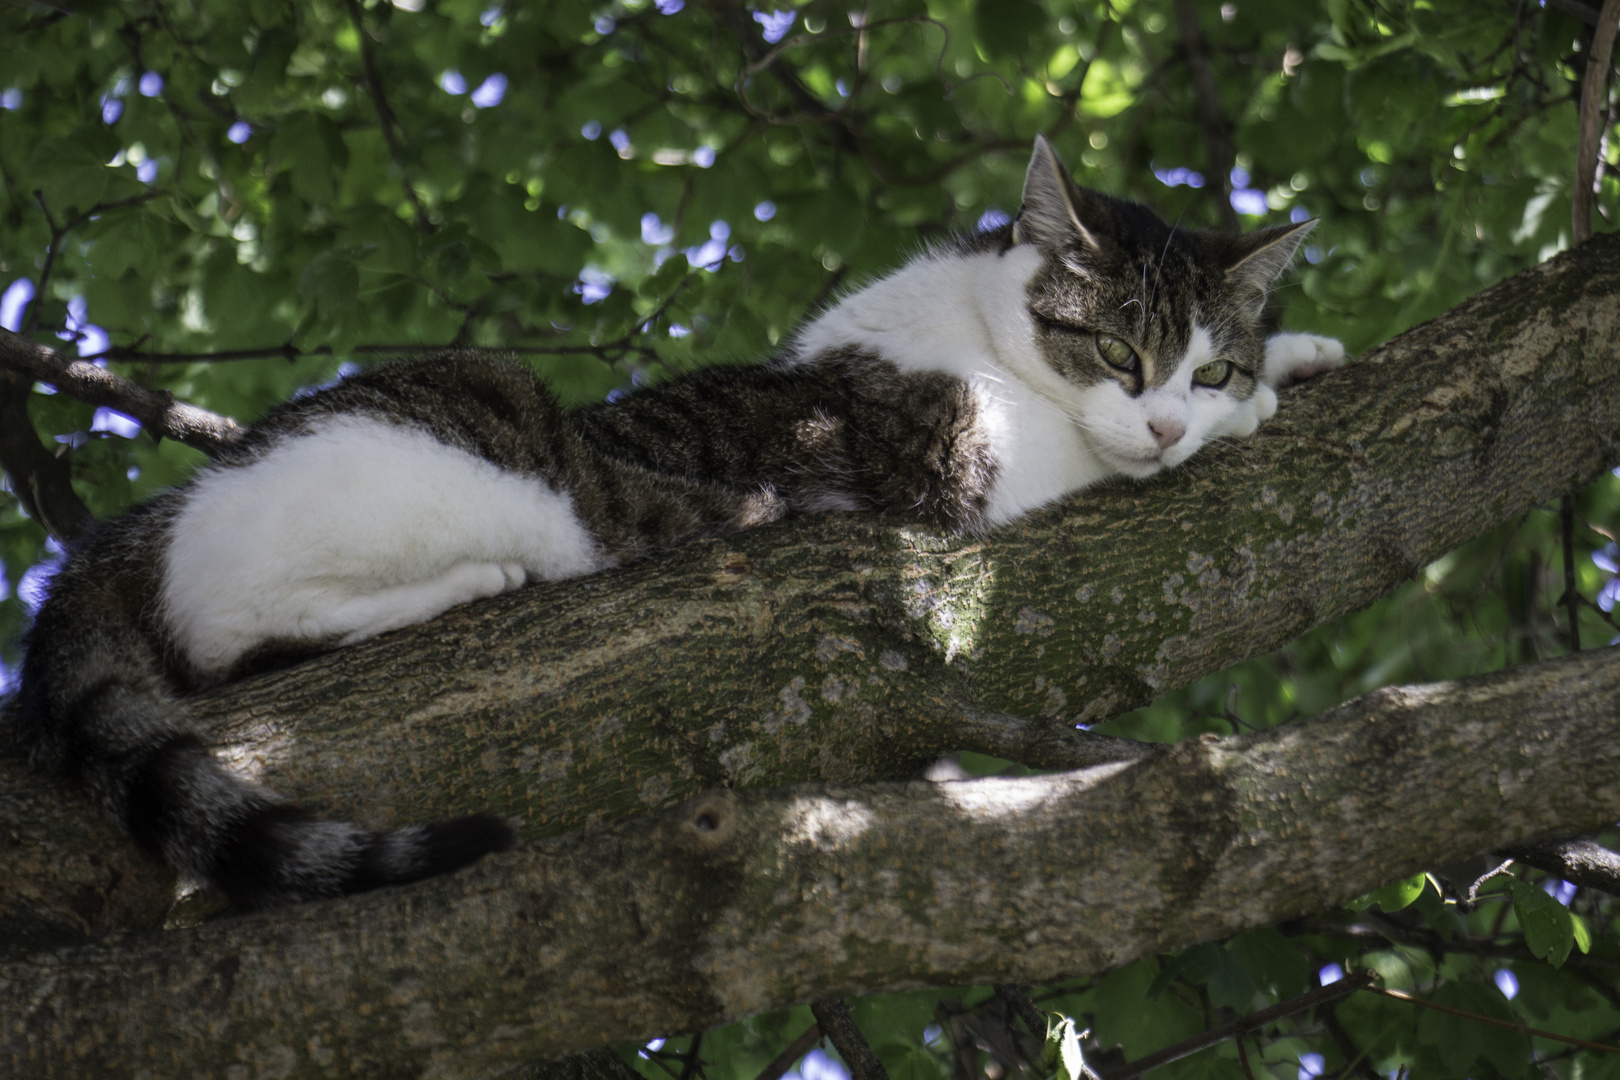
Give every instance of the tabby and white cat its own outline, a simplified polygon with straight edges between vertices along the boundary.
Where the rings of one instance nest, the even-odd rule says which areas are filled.
[[[508,824],[486,815],[376,834],[349,823],[317,819],[222,767],[189,720],[183,695],[194,688],[429,619],[450,607],[538,580],[582,575],[697,536],[740,529],[796,511],[870,509],[954,531],[984,530],[1109,476],[1149,477],[1223,436],[1248,436],[1276,410],[1275,387],[1340,363],[1339,343],[1306,335],[1262,336],[1261,305],[1312,223],[1232,236],[1173,229],[1141,206],[1079,189],[1038,138],[1017,221],[923,255],[819,315],[771,366],[711,368],[613,402],[566,413],[527,368],[460,353],[375,368],[275,409],[197,478],[101,525],[59,571],[30,631],[10,733],[39,766],[78,774],[102,808],[137,841],[246,908],[348,893],[446,872],[514,841]]]

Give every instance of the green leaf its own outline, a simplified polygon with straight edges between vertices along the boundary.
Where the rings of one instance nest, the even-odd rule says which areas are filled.
[[[911,1039],[891,1039],[874,1045],[873,1049],[887,1072],[891,1080],[945,1080],[949,1075],[941,1060],[918,1042]]]
[[[652,274],[645,278],[637,290],[643,296],[661,301],[669,295],[691,272],[687,261],[678,255],[670,257]]]
[[[1426,872],[1419,872],[1409,877],[1401,879],[1348,902],[1346,906],[1353,910],[1362,910],[1376,904],[1385,912],[1399,911],[1414,902],[1423,892],[1428,880]]]
[[[1031,0],[976,0],[973,6],[973,26],[984,53],[989,59],[1004,59],[1027,55],[1032,38],[1044,30],[1047,22],[1047,14],[1042,7]]]
[[[1226,946],[1248,974],[1251,981],[1263,991],[1279,1000],[1305,992],[1310,982],[1310,970],[1299,944],[1268,928],[1251,931],[1229,941]]]
[[[422,234],[418,242],[418,263],[422,276],[448,294],[453,301],[467,302],[488,291],[490,284],[487,274],[500,268],[500,260],[492,247],[474,235],[466,225],[460,223],[447,226],[431,234]]]
[[[1158,973],[1158,961],[1147,959],[1130,964],[1109,974],[1088,995],[1093,1024],[1101,1045],[1123,1044],[1128,1059],[1133,1059],[1189,1036],[1203,1029],[1202,1009],[1196,1010],[1175,993],[1167,992],[1149,1000],[1146,992]]]
[[[1512,887],[1514,910],[1526,938],[1526,943],[1533,955],[1546,960],[1554,967],[1561,967],[1576,939],[1574,920],[1569,911],[1554,898],[1539,889],[1516,880]]]
[[[313,306],[319,319],[330,322],[335,321],[354,308],[358,300],[359,276],[349,250],[334,249],[319,253],[308,263],[299,278],[299,292],[305,301]]]
[[[106,164],[119,150],[118,142],[104,128],[81,126],[68,136],[41,140],[27,158],[25,174],[30,187],[40,192],[40,197],[58,218],[72,210],[87,211],[100,200],[112,177],[112,171]]]
[[[338,180],[347,162],[348,150],[339,130],[332,121],[318,114],[298,113],[289,118],[277,131],[270,142],[269,163],[272,169],[290,172],[293,192],[306,201],[317,204],[328,204],[334,201]]]
[[[1435,1003],[1473,1015],[1464,1016],[1421,1008],[1416,1020],[1419,1041],[1432,1049],[1444,1064],[1462,1076],[1478,1062],[1504,1065],[1529,1058],[1529,1039],[1524,1034],[1482,1022],[1478,1017],[1514,1024],[1519,1021],[1500,993],[1482,980],[1448,981],[1437,989],[1432,999]]]
[[[716,342],[717,349],[731,356],[753,359],[762,357],[769,348],[769,334],[764,323],[746,302],[732,304],[725,325]]]
[[[1084,1061],[1075,1022],[1071,1017],[1049,1012],[1047,1030],[1040,1058],[1040,1074],[1043,1080],[1081,1080],[1084,1075]]]
[[[298,35],[292,30],[276,28],[266,31],[259,36],[244,81],[234,90],[233,97],[237,105],[249,115],[259,114],[271,108],[278,94],[283,91],[287,65],[299,43]]]
[[[1574,944],[1584,954],[1590,954],[1592,942],[1591,932],[1584,918],[1576,913],[1570,912]]]
[[[1165,960],[1157,976],[1147,989],[1147,997],[1156,998],[1172,983],[1180,977],[1192,983],[1202,983],[1216,967],[1219,947],[1213,944],[1205,944],[1191,947]]]

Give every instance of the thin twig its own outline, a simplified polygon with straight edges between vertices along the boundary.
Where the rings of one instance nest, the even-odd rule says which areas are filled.
[[[417,193],[401,158],[399,131],[401,126],[386,97],[377,68],[371,42],[363,22],[363,12],[358,0],[346,0],[346,4],[359,41],[365,83],[378,116],[380,127],[394,165],[400,170],[402,187],[413,208],[416,226],[420,231],[429,233],[436,231]]]
[[[1238,1034],[1236,1042],[1240,1064],[1247,1080],[1255,1080],[1255,1075],[1250,1064],[1245,1043],[1247,1032]]]
[[[1207,176],[1206,185],[1223,228],[1231,232],[1240,232],[1240,223],[1230,200],[1232,185],[1230,173],[1235,160],[1229,122],[1221,110],[1219,92],[1210,62],[1208,42],[1200,24],[1197,7],[1192,0],[1175,0],[1175,12],[1188,74],[1193,84],[1195,109],[1204,140]]]
[[[1595,612],[1613,628],[1620,631],[1620,622],[1617,622],[1612,613],[1608,611],[1604,611],[1596,602],[1582,595],[1578,598],[1582,605]]]
[[[328,345],[305,349],[286,344],[209,352],[145,352],[115,345],[100,353],[86,355],[80,359],[155,364],[207,363],[279,358],[291,362],[305,357],[340,355]],[[495,347],[489,351],[520,355],[595,355],[607,362],[628,352],[657,355],[651,347],[635,344],[633,333],[612,342],[599,345],[588,344],[548,346],[514,344]],[[438,353],[457,347],[452,343],[400,343],[356,345],[343,350],[341,355],[369,355],[402,356]]]
[[[1404,992],[1370,985],[1360,988],[1369,992],[1403,1001],[1433,1010],[1473,1020],[1500,1028],[1608,1054],[1620,1055],[1620,1048],[1530,1027],[1521,1023],[1504,1021],[1428,1001]]]
[[[33,193],[52,235],[47,247],[33,301],[28,306],[19,331],[25,335],[32,335],[39,327],[41,310],[48,293],[49,284],[60,242],[67,229],[58,226],[50,210],[43,191],[37,190]]]
[[[131,382],[81,358],[75,359],[12,332],[0,329],[0,365],[28,374],[87,404],[112,408],[136,419],[154,438],[167,437],[214,455],[237,440],[242,431],[234,420],[176,401],[169,392],[152,390]]]
[[[1378,976],[1373,971],[1365,970],[1347,974],[1343,979],[1214,1028],[1143,1058],[1102,1074],[1102,1080],[1127,1080],[1220,1043],[1235,1036],[1242,1036],[1280,1018],[1316,1007],[1334,1003],[1359,990],[1371,988]]]
[[[1381,1080],[1379,1075],[1366,1060],[1368,1051],[1357,1046],[1331,1008],[1318,1013],[1318,1020],[1347,1063],[1339,1072],[1334,1080],[1347,1080],[1354,1075],[1366,1080]]]
[[[692,1036],[688,1047],[683,1059],[683,1064],[679,1080],[692,1080],[702,1074],[700,1051],[704,1033],[700,1031]]]
[[[1560,500],[1559,514],[1565,590],[1562,600],[1566,611],[1568,643],[1571,653],[1582,651],[1579,625],[1580,597],[1576,584],[1574,534],[1574,509],[1572,496],[1564,495]]]
[[[823,1038],[819,1024],[813,1023],[805,1031],[760,1071],[755,1080],[778,1080],[814,1047]]]
[[[1478,891],[1490,880],[1507,873],[1515,860],[1510,857],[1474,880],[1471,884],[1463,901],[1462,910],[1470,911],[1477,907],[1478,899]]]

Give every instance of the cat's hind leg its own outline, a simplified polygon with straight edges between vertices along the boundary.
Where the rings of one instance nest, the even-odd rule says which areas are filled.
[[[465,562],[456,564],[434,578],[378,588],[331,602],[300,615],[298,623],[301,638],[350,644],[395,629],[423,622],[455,606],[523,586],[527,571],[518,563]]]

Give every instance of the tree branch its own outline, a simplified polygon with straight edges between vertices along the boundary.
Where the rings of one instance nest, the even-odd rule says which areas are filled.
[[[448,1075],[587,1048],[601,1041],[696,1029],[773,1005],[929,983],[1047,982],[1318,910],[1436,861],[1605,827],[1620,811],[1617,651],[1600,651],[1457,684],[1378,693],[1317,720],[1235,740],[1192,742],[1078,774],[991,782],[709,794],[681,809],[553,841],[420,886],[174,932],[44,948],[43,935],[150,923],[163,880],[61,790],[0,760],[0,815],[13,842],[0,850],[0,909],[14,957],[0,972],[0,1014],[27,1018],[0,1031],[0,1054],[83,1052],[79,1072],[149,1054],[154,1070],[223,1062],[243,1046],[295,1057],[330,1048],[358,1069],[398,1073],[433,1066]],[[481,809],[513,815],[528,840],[640,814],[714,787],[906,777],[948,750],[976,749],[1038,712],[1055,728],[1105,718],[1367,604],[1436,556],[1620,461],[1620,239],[1606,234],[1501,284],[1344,369],[1288,392],[1283,414],[1252,445],[1215,448],[1174,475],[1089,492],[983,538],[948,538],[870,518],[830,514],[694,544],[614,572],[510,594],[279,673],[194,697],[192,707],[228,757],[288,794],[379,826]],[[433,970],[433,987],[397,976]],[[118,864],[74,881],[69,870]]]
[[[1615,35],[1620,19],[1620,0],[1606,0],[1595,24],[1592,43],[1583,72],[1578,109],[1578,130],[1575,181],[1572,208],[1574,241],[1579,244],[1592,236],[1591,218],[1600,133],[1600,121],[1607,113],[1607,86]]]
[[[823,1037],[819,1024],[813,1023],[782,1051],[756,1076],[755,1080],[778,1080],[805,1056]]]
[[[0,465],[26,513],[60,541],[68,541],[79,535],[92,516],[72,487],[69,463],[65,457],[53,454],[39,441],[28,407],[34,379],[18,372],[0,369]],[[0,337],[0,349],[4,349],[5,341]]]
[[[1341,370],[1286,392],[1283,413],[1250,445],[1214,447],[1172,476],[1092,490],[984,538],[949,538],[871,518],[829,514],[693,544],[608,574],[533,588],[451,612],[437,621],[192,699],[192,709],[229,756],[285,794],[380,827],[486,810],[512,815],[530,840],[654,810],[718,785],[904,779],[951,751],[976,750],[1052,769],[1130,758],[1139,749],[1068,730],[1074,722],[1097,723],[1365,606],[1450,549],[1620,461],[1620,378],[1611,331],[1620,321],[1620,239],[1606,234],[1508,281]],[[21,840],[0,852],[0,925],[88,932],[162,921],[162,878],[107,830],[85,825],[87,806],[0,759],[0,817]],[[75,876],[116,856],[118,873]]]
[[[887,1072],[854,1022],[848,1007],[842,1000],[830,999],[810,1002],[810,1008],[819,1028],[838,1051],[849,1068],[852,1080],[889,1080]]]
[[[1506,853],[1514,859],[1580,886],[1594,888],[1620,897],[1620,854],[1606,848],[1594,841],[1582,839],[1514,849]]]
[[[399,142],[399,133],[402,126],[387,100],[377,68],[371,40],[364,23],[363,12],[358,0],[346,0],[346,6],[357,36],[362,59],[363,79],[374,106],[391,160],[400,172],[401,186],[413,209],[414,222],[418,230],[431,234],[435,228],[413,185],[411,177],[403,162]]]
[[[119,936],[0,962],[0,1059],[81,1071],[204,1069],[279,1061],[297,1068],[331,1052],[359,1071],[455,1077],[619,1040],[701,1028],[795,1001],[908,987],[1008,980],[1044,985],[1323,909],[1450,855],[1598,827],[1620,815],[1620,650],[1605,649],[1456,682],[1375,692],[1314,719],[1251,736],[1168,745],[1143,762],[1049,776],[936,785],[811,786],[764,792],[714,792],[668,812],[529,847],[422,885],[160,934]]]
[[[242,432],[234,420],[176,401],[170,393],[143,388],[83,359],[73,359],[12,332],[0,329],[0,365],[47,383],[77,399],[93,405],[111,407],[136,419],[154,437],[167,437],[212,454],[235,441]]]

